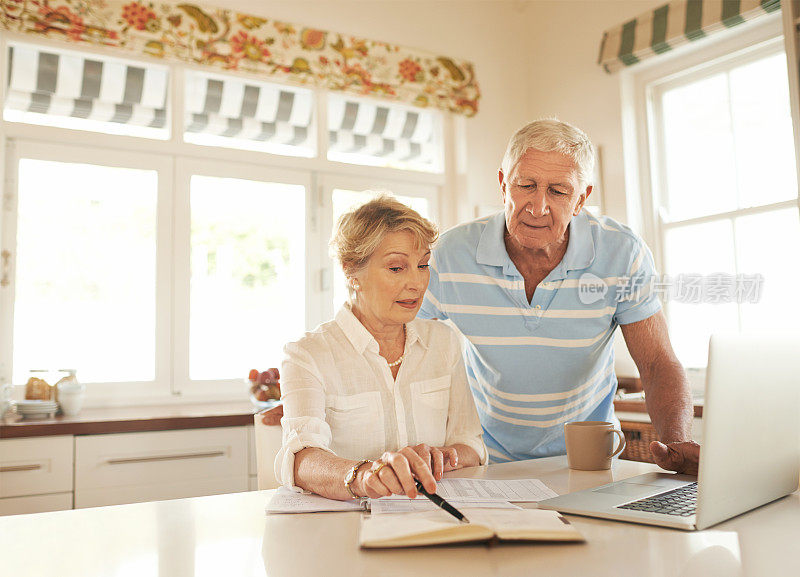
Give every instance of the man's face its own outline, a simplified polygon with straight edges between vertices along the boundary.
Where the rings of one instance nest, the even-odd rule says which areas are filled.
[[[524,154],[508,176],[499,171],[499,176],[505,211],[506,226],[512,240],[521,249],[543,249],[551,245],[556,245],[564,238],[571,218],[580,211],[591,190],[590,186],[581,191],[576,166],[571,158],[558,152],[545,152],[530,148]]]

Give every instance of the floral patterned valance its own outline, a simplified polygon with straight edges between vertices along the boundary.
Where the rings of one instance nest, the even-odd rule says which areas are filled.
[[[399,101],[421,107],[433,107],[470,116],[477,112],[480,93],[471,63],[422,51],[322,30],[313,29],[223,9],[184,3],[148,2],[117,0],[0,0],[0,25],[7,30],[80,43],[88,43],[169,60],[187,62],[230,71],[239,71],[288,82],[313,85],[332,90]]]

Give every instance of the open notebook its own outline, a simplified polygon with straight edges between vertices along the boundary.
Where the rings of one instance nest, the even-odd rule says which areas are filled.
[[[554,511],[530,509],[465,509],[461,510],[471,523],[462,523],[447,513],[441,510],[391,515],[373,515],[362,518],[359,541],[361,548],[394,548],[468,542],[501,541],[584,541],[583,536],[562,516]]]

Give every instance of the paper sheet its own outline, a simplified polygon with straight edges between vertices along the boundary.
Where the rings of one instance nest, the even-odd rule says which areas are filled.
[[[315,494],[306,494],[294,492],[284,487],[279,487],[266,506],[266,513],[295,513],[318,512],[349,511],[355,511],[364,510],[364,506],[361,500],[340,501],[325,498]]]
[[[386,499],[388,498],[370,500],[370,509],[372,514],[403,513],[436,510],[437,506],[425,497],[419,497],[416,499]],[[450,502],[456,509],[469,508],[516,509],[521,508],[506,501],[466,500],[451,500]]]
[[[448,478],[437,483],[437,494],[449,501],[454,501],[468,499],[472,500],[491,501],[535,502],[557,496],[558,495],[537,479],[497,480],[461,478]],[[392,495],[384,499],[397,500],[408,500],[408,497],[400,495]]]

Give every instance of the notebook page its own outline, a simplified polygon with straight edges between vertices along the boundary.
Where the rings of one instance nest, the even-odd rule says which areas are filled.
[[[372,515],[362,518],[359,539],[361,546],[368,547],[407,546],[491,539],[493,531],[476,523],[464,524],[443,511],[438,509],[434,511],[419,512],[391,515]]]
[[[506,510],[482,509],[484,510],[470,510],[468,516],[471,522],[480,524],[489,527],[502,539],[531,539],[566,540],[584,540],[581,534],[559,513],[555,511],[532,509],[527,509],[514,511]]]

